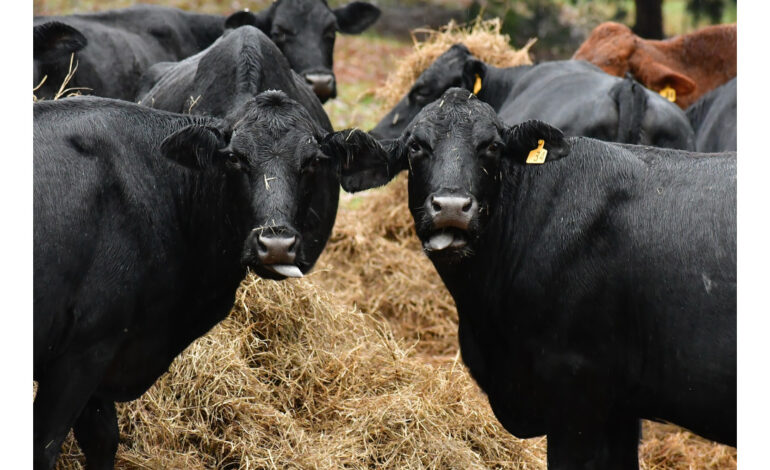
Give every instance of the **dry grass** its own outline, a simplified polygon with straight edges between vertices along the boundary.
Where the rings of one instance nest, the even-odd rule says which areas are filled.
[[[435,366],[415,358],[384,321],[350,307],[314,284],[324,273],[296,281],[273,282],[250,277],[243,283],[232,315],[179,356],[170,369],[145,395],[119,409],[121,441],[116,468],[214,468],[423,469],[544,468],[544,440],[520,441],[507,434],[492,417],[491,411],[459,362]],[[81,468],[82,459],[70,439],[57,468]]]
[[[468,26],[458,26],[454,21],[439,30],[420,29],[413,32],[414,51],[400,62],[396,71],[389,76],[384,85],[376,91],[376,95],[384,101],[386,109],[393,107],[409,89],[419,75],[443,53],[454,44],[462,42],[477,58],[489,64],[499,67],[507,67],[531,64],[529,50],[536,40],[531,39],[525,46],[518,50],[511,47],[509,36],[500,33],[502,24],[499,18],[484,20],[478,18]]]

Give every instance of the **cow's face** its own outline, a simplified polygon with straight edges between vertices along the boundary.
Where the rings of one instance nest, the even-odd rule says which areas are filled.
[[[370,159],[377,152],[368,152],[364,155],[371,163],[359,162],[357,171],[362,175],[356,186],[361,189],[384,184],[402,169],[409,170],[409,207],[414,219],[417,234],[427,255],[437,264],[451,264],[470,256],[477,250],[491,218],[499,209],[502,180],[513,165],[525,166],[529,151],[537,147],[539,139],[543,139],[550,162],[566,155],[568,148],[561,131],[538,121],[531,121],[512,127],[505,127],[491,107],[464,89],[451,88],[438,99],[421,110],[401,136],[393,141],[382,141],[378,158]]]
[[[337,96],[336,81],[333,71],[333,51],[336,32],[358,34],[375,22],[380,13],[378,8],[366,2],[353,2],[345,6],[330,10],[325,1],[315,0],[277,0],[271,7],[257,14],[246,12],[240,12],[233,15],[226,21],[226,27],[231,28],[246,24],[258,27],[277,45],[289,62],[293,70],[302,75],[322,102]]]
[[[80,31],[68,25],[58,22],[49,22],[34,26],[33,31],[34,38],[33,57],[33,84],[35,96],[49,99],[54,97],[61,86],[69,69],[70,60],[73,54],[83,49],[87,44],[87,40]],[[73,68],[78,60],[73,59]]]
[[[191,125],[166,138],[162,146],[166,156],[190,168],[214,173],[214,177],[225,184],[231,201],[226,204],[234,213],[233,226],[243,244],[241,262],[262,277],[273,279],[300,277],[311,269],[329,238],[336,216],[341,175],[346,171],[344,162],[356,152],[355,142],[373,140],[360,130],[351,137],[350,131],[327,134],[311,118],[306,109],[279,91],[267,91],[250,100],[234,115],[232,127],[224,132],[198,125]]]
[[[500,188],[501,162],[505,145],[505,128],[492,109],[465,90],[456,88],[450,90],[420,112],[401,137],[403,148],[402,155],[406,160],[409,173],[409,206],[415,222],[416,231],[426,253],[434,262],[452,262],[472,254],[479,238],[484,231],[490,215],[495,208]]]
[[[398,137],[423,107],[439,98],[445,91],[452,87],[463,87],[472,91],[476,73],[482,72],[483,64],[471,54],[469,50],[462,44],[455,44],[435,60],[417,79],[409,91],[377,125],[370,133],[381,139],[390,139]]]

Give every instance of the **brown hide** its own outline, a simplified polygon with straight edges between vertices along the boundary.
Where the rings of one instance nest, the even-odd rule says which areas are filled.
[[[610,74],[622,77],[628,71],[639,81],[656,92],[668,86],[676,90],[676,102],[683,110],[695,102],[699,97],[735,77],[737,73],[737,25],[731,24],[708,26],[694,32],[664,40],[646,40],[636,35],[626,26],[618,23],[606,22],[596,27],[576,52],[572,59],[586,60],[598,66]]]

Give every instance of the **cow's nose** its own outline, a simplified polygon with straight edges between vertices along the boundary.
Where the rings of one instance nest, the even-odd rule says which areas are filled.
[[[335,81],[333,74],[309,73],[304,75],[305,80],[311,87],[316,95],[323,100],[333,97]]]
[[[426,202],[426,211],[431,218],[436,229],[454,227],[463,230],[467,230],[471,221],[478,211],[478,205],[472,196],[441,196],[431,195]]]
[[[296,256],[297,236],[268,236],[260,233],[257,242],[257,254],[260,260],[263,265],[286,265],[294,263]]]

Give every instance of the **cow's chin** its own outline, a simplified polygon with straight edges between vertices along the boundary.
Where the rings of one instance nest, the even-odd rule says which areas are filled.
[[[467,231],[451,227],[434,230],[421,237],[423,250],[434,263],[449,264],[456,263],[472,254],[471,243],[472,235]]]

